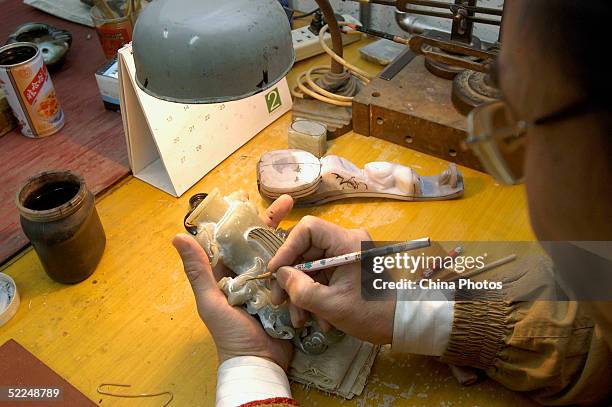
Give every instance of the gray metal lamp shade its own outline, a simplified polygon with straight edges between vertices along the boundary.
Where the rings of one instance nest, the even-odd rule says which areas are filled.
[[[272,86],[287,74],[295,59],[289,24],[284,10],[277,0],[156,0],[149,4],[139,16],[133,32],[133,48],[137,83],[148,94],[164,100],[185,103],[213,103],[241,99],[255,94]]]

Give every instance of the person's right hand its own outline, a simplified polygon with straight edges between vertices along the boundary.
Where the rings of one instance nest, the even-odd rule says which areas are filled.
[[[272,297],[273,303],[280,304],[289,296],[291,319],[294,327],[302,327],[312,313],[324,330],[329,327],[327,323],[348,334],[376,344],[388,344],[392,342],[395,301],[365,301],[361,295],[361,287],[360,262],[322,271],[306,274],[292,267],[283,267],[303,262],[337,256],[361,250],[361,242],[371,240],[369,234],[362,230],[348,230],[331,223],[312,216],[305,216],[293,229],[285,242],[268,264],[268,271],[276,271],[276,283],[273,283]]]

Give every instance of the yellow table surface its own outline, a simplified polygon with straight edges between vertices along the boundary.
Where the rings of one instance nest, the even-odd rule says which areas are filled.
[[[83,283],[72,286],[57,284],[47,277],[34,251],[28,250],[1,269],[16,280],[22,303],[15,317],[0,329],[0,345],[12,337],[97,403],[121,406],[161,406],[164,399],[118,399],[96,394],[96,388],[102,383],[132,384],[134,392],[172,391],[175,406],[214,405],[217,363],[214,344],[208,331],[197,315],[192,292],[183,272],[180,260],[170,242],[174,235],[183,231],[182,222],[191,195],[218,187],[224,194],[240,189],[248,191],[252,201],[262,210],[267,204],[257,193],[255,167],[260,156],[268,150],[287,148],[287,129],[292,116],[288,113],[259,134],[207,175],[182,197],[177,199],[131,176],[113,188],[96,202],[107,236],[107,249],[95,273]],[[360,199],[295,210],[281,226],[288,227],[307,214],[315,215],[349,228],[366,227],[375,240],[401,240],[428,236],[436,240],[534,240],[527,217],[524,187],[499,187],[488,175],[462,167],[465,180],[465,196],[459,200],[423,203]],[[293,395],[304,405],[370,405],[501,406],[513,404],[530,405],[528,400],[487,379],[472,387],[461,387],[451,375],[448,367],[432,358],[413,356],[399,360],[386,349],[379,355],[363,395],[349,401],[293,384]],[[349,133],[331,142],[329,153],[346,157],[359,166],[371,161],[391,161],[410,166],[423,175],[437,174],[446,168],[448,162],[380,140]],[[358,59],[357,50],[365,41],[349,46],[346,55],[348,59],[373,72],[381,68]],[[297,72],[309,66],[327,63],[328,57],[321,56],[296,65],[290,76],[291,84]]]

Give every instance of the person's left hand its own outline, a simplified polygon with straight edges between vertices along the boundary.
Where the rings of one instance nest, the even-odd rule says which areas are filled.
[[[230,358],[240,356],[256,356],[265,358],[274,362],[286,370],[291,360],[293,349],[290,341],[272,338],[264,330],[259,321],[247,313],[243,308],[230,306],[223,292],[218,288],[216,274],[220,277],[222,273],[213,273],[207,255],[203,249],[193,237],[185,234],[179,234],[173,239],[173,244],[181,257],[185,271],[193,289],[199,314],[210,332],[216,345],[219,360],[219,364]],[[262,218],[267,225],[275,228],[286,215],[291,211],[293,204],[292,197],[284,195],[271,204]]]

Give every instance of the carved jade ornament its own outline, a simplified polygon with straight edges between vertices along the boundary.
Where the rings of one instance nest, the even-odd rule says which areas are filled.
[[[258,316],[264,329],[271,337],[292,340],[297,348],[308,354],[319,354],[324,352],[330,344],[337,342],[344,334],[336,329],[324,334],[312,319],[304,328],[296,329],[292,327],[287,303],[276,306],[271,303],[270,279],[256,280],[252,278],[266,272],[266,266],[284,240],[284,233],[267,227],[259,217],[256,207],[240,191],[223,197],[216,188],[209,194],[198,194],[190,200],[191,210],[185,218],[185,226],[205,250],[213,267],[220,262],[236,274],[236,277],[226,277],[220,280],[218,284],[227,297],[230,304],[234,306],[244,306],[249,313]]]

